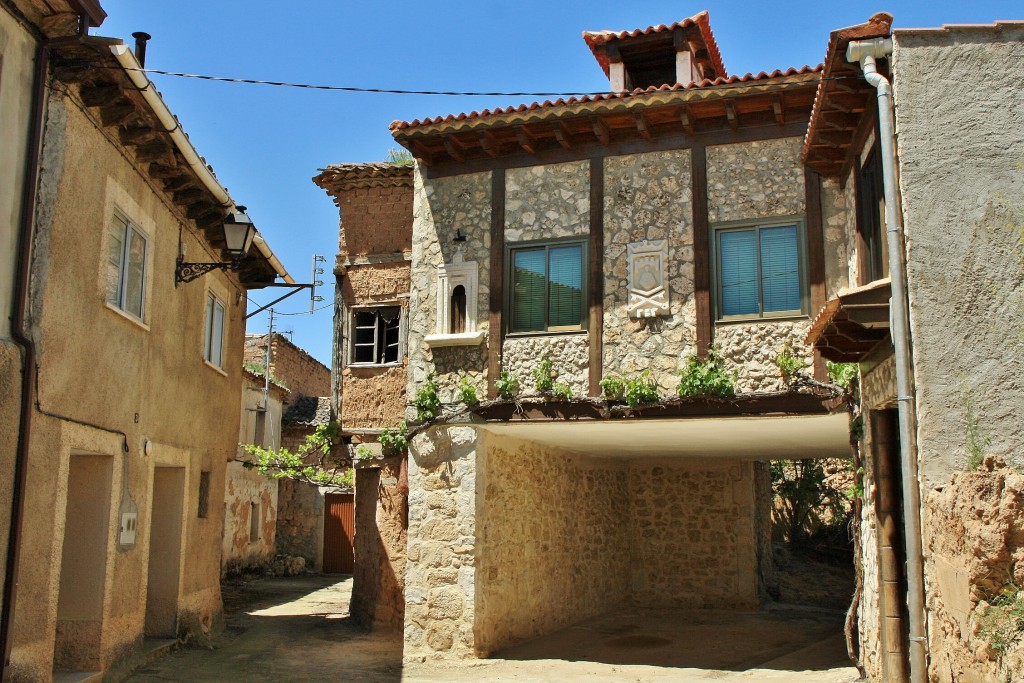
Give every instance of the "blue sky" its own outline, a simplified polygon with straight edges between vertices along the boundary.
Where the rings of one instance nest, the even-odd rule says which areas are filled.
[[[677,21],[706,8],[728,72],[738,74],[821,63],[829,31],[865,21],[874,11],[889,10],[900,28],[1024,18],[1019,0],[977,0],[954,3],[891,0],[877,4],[787,0],[768,1],[560,0],[451,0],[446,3],[369,0],[295,0],[289,2],[258,0],[103,0],[109,19],[93,33],[131,40],[133,30],[152,33],[146,64],[148,68],[221,76],[364,87],[429,90],[589,92],[607,90],[607,81],[581,38],[581,30],[630,29]],[[330,363],[333,285],[332,266],[337,245],[338,209],[309,179],[327,164],[383,160],[394,143],[387,128],[390,122],[508,105],[535,98],[483,98],[342,93],[212,82],[155,75],[153,79],[195,145],[239,204],[247,205],[254,222],[297,281],[308,282],[312,254],[327,256],[323,309],[312,315],[284,315],[276,329],[294,331],[294,341],[325,363]],[[309,297],[301,292],[275,308],[282,314],[309,311]],[[265,303],[284,292],[278,289],[251,293],[254,302]],[[266,331],[266,315],[251,318],[248,331]]]

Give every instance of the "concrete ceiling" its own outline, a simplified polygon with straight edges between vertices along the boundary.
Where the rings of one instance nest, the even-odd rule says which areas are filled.
[[[848,415],[843,412],[826,415],[693,418],[686,419],[528,422],[485,425],[481,428],[489,434],[523,439],[595,457],[613,458],[662,457],[724,457],[754,460],[781,459],[842,458],[850,456]]]

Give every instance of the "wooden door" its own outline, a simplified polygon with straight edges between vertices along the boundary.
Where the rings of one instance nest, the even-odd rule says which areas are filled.
[[[324,574],[341,573],[353,573],[354,507],[353,494],[325,494],[325,505],[323,559],[323,570]]]

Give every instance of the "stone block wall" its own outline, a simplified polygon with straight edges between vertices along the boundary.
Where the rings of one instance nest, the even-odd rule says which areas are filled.
[[[474,644],[476,563],[477,453],[484,445],[477,440],[475,428],[466,426],[433,427],[415,436],[410,445],[409,472],[409,513],[405,607],[404,655],[407,659],[472,657],[476,654]]]
[[[534,336],[510,337],[506,339],[503,348],[502,368],[508,371],[519,378],[523,395],[537,394],[533,372],[540,364],[545,354],[549,354],[554,370],[558,375],[554,382],[567,384],[572,390],[574,396],[586,396],[589,388],[589,336],[585,333],[538,337]]]
[[[318,572],[322,566],[324,497],[318,488],[307,484],[282,478],[279,482],[278,496],[277,549],[278,554],[304,557],[307,569]]]
[[[805,213],[805,188],[803,167],[799,160],[804,139],[797,137],[713,146],[707,148],[708,215],[710,224],[730,221],[801,215]]]
[[[279,333],[274,333],[272,343],[271,374],[282,381],[290,393],[286,406],[299,395],[310,396],[329,396],[331,388],[329,368]],[[246,334],[244,361],[264,365],[266,357],[266,334]]]
[[[841,289],[858,286],[859,280],[858,250],[859,244],[857,228],[855,183],[850,172],[843,183],[833,178],[821,178],[821,197],[825,252],[825,266],[826,298],[833,298]]]
[[[401,629],[404,624],[404,598],[407,536],[406,527],[407,503],[399,483],[402,464],[402,458],[389,458],[382,463],[376,463],[356,469],[354,559],[353,587],[350,612],[355,622],[363,628]]]
[[[755,536],[753,463],[720,459],[646,459],[630,462],[627,472],[629,513],[628,519],[632,598],[634,603],[643,607],[712,608],[753,608],[758,605],[757,584],[757,547]]]
[[[483,655],[563,627],[629,601],[630,531],[626,471],[620,462],[552,449],[532,442],[506,437],[488,436],[486,449],[478,450],[478,483],[476,651]]]
[[[665,394],[673,393],[678,383],[677,372],[695,350],[694,260],[689,149],[633,155],[610,157],[605,160],[605,219],[603,361],[604,374],[616,373],[626,377],[636,375],[649,368]],[[669,240],[668,277],[671,316],[637,319],[627,316],[627,243],[663,239]]]
[[[411,236],[410,223],[413,207],[413,191],[411,185],[394,184],[390,186],[347,188],[336,195],[336,202],[340,209],[341,225],[339,244],[339,252],[343,258],[376,254],[389,254],[398,251],[408,251],[411,247]]]
[[[724,323],[717,325],[715,332],[715,343],[729,370],[737,372],[736,393],[778,391],[785,391],[786,385],[774,360],[788,342],[793,354],[804,361],[809,367],[813,362],[813,349],[804,343],[810,324],[808,320],[788,320],[784,321],[762,322]]]

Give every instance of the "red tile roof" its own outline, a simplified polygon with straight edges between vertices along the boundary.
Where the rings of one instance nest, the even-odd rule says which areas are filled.
[[[775,70],[770,73],[763,72],[710,80],[706,79],[699,83],[664,85],[657,87],[653,86],[624,93],[605,93],[573,97],[508,107],[441,116],[408,122],[396,120],[389,125],[390,130],[396,132],[427,125],[446,123],[538,110],[545,110],[585,103],[627,99],[655,92],[684,91],[750,83],[797,75],[821,72],[822,64],[815,67],[805,66],[798,69],[790,68],[784,71]]]
[[[603,51],[598,51],[596,47],[614,40],[619,40],[666,32],[671,32],[678,28],[684,29],[694,26],[698,27],[717,74],[722,78],[728,75],[709,23],[709,13],[705,10],[691,17],[669,25],[663,24],[642,29],[636,29],[632,31],[583,31],[583,37],[607,76],[609,72],[608,60]]]

